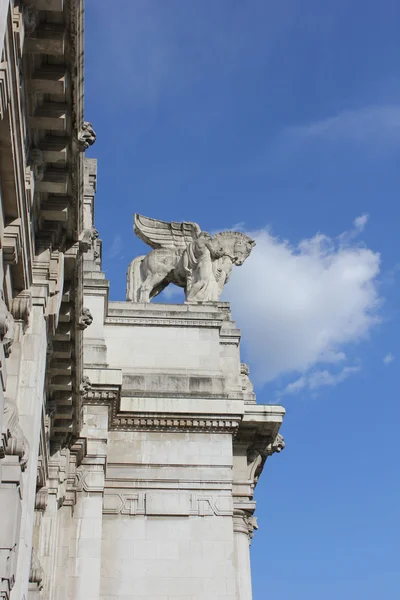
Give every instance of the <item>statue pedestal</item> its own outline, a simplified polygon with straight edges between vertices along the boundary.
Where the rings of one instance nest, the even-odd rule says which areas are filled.
[[[97,322],[96,344],[100,337],[107,350],[107,368],[87,364],[85,372],[92,384],[85,401],[88,405],[108,404],[107,460],[105,473],[102,527],[100,597],[140,599],[144,597],[247,600],[251,598],[248,546],[254,526],[254,508],[253,493],[256,479],[276,439],[285,410],[278,406],[257,406],[241,368],[239,349],[240,333],[232,320],[228,304],[219,302],[194,305],[171,305],[110,302],[101,333]],[[237,516],[240,512],[242,527],[247,528],[247,551],[242,541],[238,549]],[[96,436],[95,415],[87,431],[90,454],[90,435]],[[84,302],[93,311],[89,298]]]

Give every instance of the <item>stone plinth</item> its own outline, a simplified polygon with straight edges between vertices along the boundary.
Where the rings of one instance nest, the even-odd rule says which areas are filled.
[[[254,405],[254,395],[244,383],[239,349],[240,333],[232,320],[228,304],[174,305],[110,302],[106,318],[100,313],[96,328],[96,345],[100,339],[106,350],[107,367],[87,364],[84,372],[92,384],[86,398],[87,406],[108,405],[108,426],[102,519],[100,570],[100,599],[184,598],[194,600],[216,599],[251,600],[249,544],[255,524],[253,495],[255,483],[267,456],[278,448],[273,448],[284,413],[282,407]],[[97,437],[95,415],[87,432],[89,454],[91,440]],[[91,345],[89,328],[84,347]],[[96,322],[95,303],[90,308]]]

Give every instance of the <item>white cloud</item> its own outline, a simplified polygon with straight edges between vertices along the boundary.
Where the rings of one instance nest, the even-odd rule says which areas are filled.
[[[305,389],[307,389],[312,392],[323,386],[335,386],[343,381],[351,375],[360,371],[360,367],[354,366],[355,367],[346,366],[336,373],[332,373],[326,369],[314,371],[307,375],[302,376],[293,382],[287,385],[281,395],[295,394]]]
[[[363,231],[369,218],[369,215],[367,214],[363,214],[356,218],[353,223],[356,230],[361,231]]]
[[[380,302],[376,279],[379,272],[380,259],[379,254],[357,244],[353,235],[342,234],[335,240],[319,233],[310,239],[302,240],[296,247],[274,236],[266,228],[250,234],[255,238],[257,244],[250,257],[241,268],[235,268],[223,296],[231,302],[234,317],[242,329],[244,347],[256,382],[265,383],[285,374],[296,373],[303,374],[305,378],[293,382],[287,393],[305,388],[314,389],[321,385],[332,385],[352,373],[355,368],[346,364],[346,346],[364,339],[379,320],[378,310]],[[336,375],[323,370],[315,371],[318,365],[330,365],[343,363],[342,371]]]
[[[325,142],[349,142],[361,145],[364,149],[373,150],[387,150],[400,145],[400,105],[383,105],[377,106],[362,107],[354,110],[345,110],[333,116],[303,125],[287,128],[283,134],[282,143],[286,149],[301,147],[304,143],[321,140]]]
[[[391,353],[387,353],[384,357],[383,359],[383,363],[386,365],[388,365],[394,361],[394,355]]]

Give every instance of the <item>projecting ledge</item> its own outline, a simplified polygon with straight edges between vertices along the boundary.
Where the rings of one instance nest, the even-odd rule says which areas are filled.
[[[238,441],[259,439],[259,442],[263,437],[268,443],[272,440],[275,439],[279,432],[285,414],[285,410],[282,406],[276,405],[245,405],[245,413],[241,422],[237,438]]]
[[[243,418],[243,423],[254,423],[273,422],[282,423],[284,416],[286,412],[282,406],[278,405],[247,405],[245,414]]]

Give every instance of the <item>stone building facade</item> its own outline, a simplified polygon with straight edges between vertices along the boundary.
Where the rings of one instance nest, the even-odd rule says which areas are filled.
[[[0,194],[0,280],[0,600],[92,600],[251,599],[250,540],[256,527],[254,489],[267,458],[285,446],[279,430],[284,414],[283,407],[257,405],[246,365],[240,360],[240,333],[225,302],[174,305],[108,301],[109,284],[101,267],[101,241],[93,224],[97,171],[96,161],[83,155],[96,136],[83,114],[83,0],[0,0]]]
[[[52,583],[42,575],[54,572],[58,509],[66,502],[74,503],[69,476],[82,450],[72,444],[82,429],[83,335],[85,316],[83,304],[83,255],[92,243],[92,232],[84,232],[84,151],[94,140],[94,133],[83,116],[83,5],[78,0],[0,0],[0,181],[1,201],[0,224],[0,329],[1,347],[0,428],[0,599],[53,597]],[[44,555],[39,557],[38,549],[45,534],[47,547]]]

